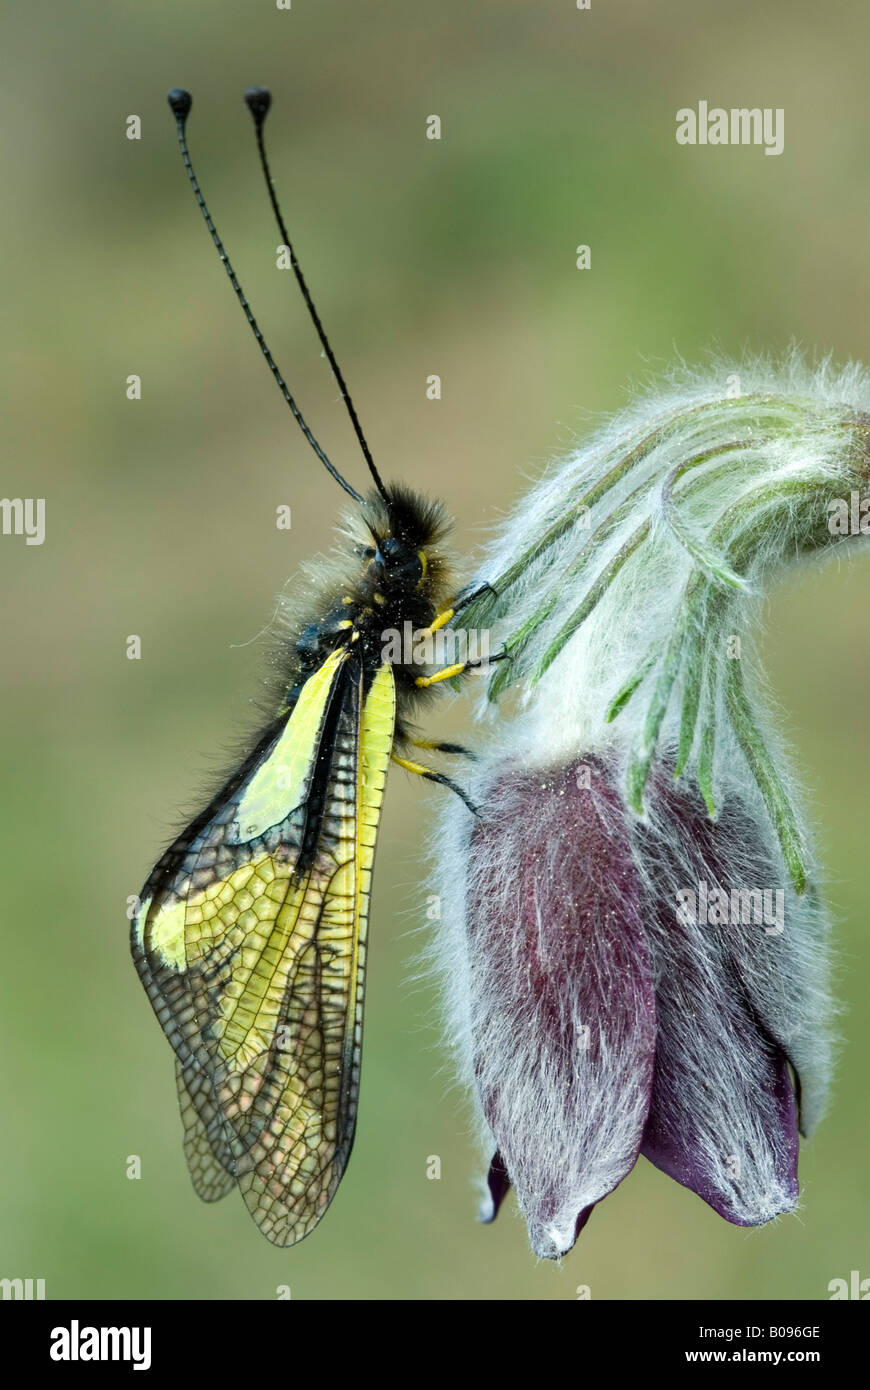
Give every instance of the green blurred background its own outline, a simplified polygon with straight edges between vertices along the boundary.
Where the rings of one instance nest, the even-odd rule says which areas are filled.
[[[128,959],[125,901],[246,728],[264,668],[263,626],[299,561],[328,546],[341,497],[305,448],[256,352],[184,181],[164,92],[175,84],[194,91],[191,146],[210,205],[272,346],[323,443],[358,486],[364,471],[291,278],[275,271],[274,233],[240,94],[251,82],[272,86],[271,156],[295,242],[384,471],[444,497],[458,518],[457,545],[468,555],[551,455],[626,398],[626,386],[680,355],[695,362],[711,347],[781,351],[794,335],[807,346],[870,359],[869,14],[849,3],[598,3],[581,13],[571,0],[297,1],[284,13],[269,0],[188,0],[184,3],[83,3],[71,7],[35,3],[6,12],[3,77],[5,330],[3,495],[47,498],[46,544],[2,539],[3,887],[0,1277],[45,1277],[48,1297],[271,1298],[282,1283],[299,1299],[572,1299],[587,1284],[594,1298],[826,1298],[830,1279],[869,1273],[866,895],[870,557],[793,580],[772,601],[764,650],[818,820],[841,948],[844,1050],[830,1116],[802,1157],[802,1210],[766,1230],[737,1230],[644,1162],[600,1209],[562,1267],[535,1263],[511,1200],[493,1228],[474,1223],[477,1159],[440,1044],[432,989],[413,980],[433,884],[423,856],[439,793],[392,774],[376,872],[361,1113],[353,1161],[327,1219],[301,1247],[279,1252],[260,1238],[235,1194],[211,1209],[197,1201],[184,1169],[170,1055]],[[785,153],[770,159],[758,148],[679,148],[675,110],[699,101],[785,108]],[[471,723],[465,701],[445,699],[436,727],[456,731]],[[592,244],[592,271],[575,270],[574,247]],[[142,1181],[125,1178],[126,1155],[142,1155]],[[142,401],[124,398],[129,373],[142,375]],[[273,524],[279,503],[294,509],[289,534]],[[428,374],[442,375],[443,400],[426,400]],[[127,115],[142,117],[142,141],[125,139]],[[444,122],[440,143],[424,138],[430,113]],[[142,660],[126,660],[126,637],[142,636]],[[442,1180],[426,1180],[431,1154],[442,1157]]]

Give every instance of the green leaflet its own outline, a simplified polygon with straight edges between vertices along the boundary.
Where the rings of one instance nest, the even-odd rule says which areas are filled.
[[[807,885],[807,876],[803,856],[803,848],[793,809],[771,758],[752,717],[750,703],[746,693],[740,660],[729,661],[726,682],[726,692],[729,710],[739,742],[757,783],[773,824],[796,892],[803,895]]]

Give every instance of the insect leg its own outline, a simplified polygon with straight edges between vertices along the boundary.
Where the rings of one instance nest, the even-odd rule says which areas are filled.
[[[411,746],[430,751],[434,751],[449,755],[463,756],[473,760],[476,758],[476,754],[462,745],[446,742],[412,739],[407,740]]]
[[[391,760],[408,771],[449,788],[458,795],[473,814],[479,817],[480,812],[462,788],[449,777],[423,765],[403,758],[395,753],[391,753]]]
[[[434,633],[448,624],[454,616],[468,606],[476,599],[486,593],[490,593],[497,597],[497,591],[487,582],[453,600],[453,604],[437,615],[427,629],[423,630],[423,635]]]
[[[423,688],[451,678],[468,670],[479,668],[485,665],[510,658],[510,653],[505,649],[495,655],[466,662],[456,663],[430,675],[417,677],[415,681],[416,686]]]
[[[454,613],[458,613],[468,606],[478,598],[489,592],[493,597],[498,597],[498,592],[489,582],[485,582],[475,588],[463,593],[454,601],[453,608]]]

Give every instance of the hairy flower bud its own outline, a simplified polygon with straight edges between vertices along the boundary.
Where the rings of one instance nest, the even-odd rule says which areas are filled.
[[[493,1154],[483,1216],[491,1219],[510,1184],[515,1188],[537,1254],[556,1257],[570,1248],[593,1207],[625,1176],[641,1153],[738,1225],[761,1224],[797,1202],[798,1127],[808,1135],[822,1112],[832,1064],[828,925],[814,885],[817,871],[794,777],[770,722],[752,626],[765,584],[787,565],[868,531],[841,524],[868,486],[870,381],[859,369],[807,371],[793,359],[778,377],[764,366],[741,369],[743,395],[729,396],[700,380],[627,414],[543,481],[510,519],[479,576],[493,587],[464,620],[491,623],[509,656],[489,679],[489,699],[521,698],[503,717],[468,786],[481,815],[473,824],[455,807],[446,809],[443,835],[444,925],[438,947],[451,1039],[462,1075],[476,1098],[483,1141]]]

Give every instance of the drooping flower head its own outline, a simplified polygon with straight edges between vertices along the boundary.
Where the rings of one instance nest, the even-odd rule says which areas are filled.
[[[822,1112],[831,1066],[828,926],[816,886],[818,872],[792,772],[770,720],[753,632],[766,586],[788,566],[861,537],[861,500],[870,490],[870,381],[860,369],[806,371],[794,357],[779,374],[761,366],[690,381],[666,397],[642,402],[548,475],[510,518],[479,572],[494,588],[464,620],[490,627],[511,656],[492,670],[487,697],[499,706],[498,728],[468,785],[481,813],[473,823],[454,807],[446,809],[443,842],[444,929],[438,946],[451,1038],[492,1158],[483,1218],[493,1218],[509,1185],[516,1191],[537,1254],[556,1257],[570,1248],[593,1207],[626,1175],[641,1153],[738,1225],[761,1224],[796,1204],[798,1129],[809,1135]]]

